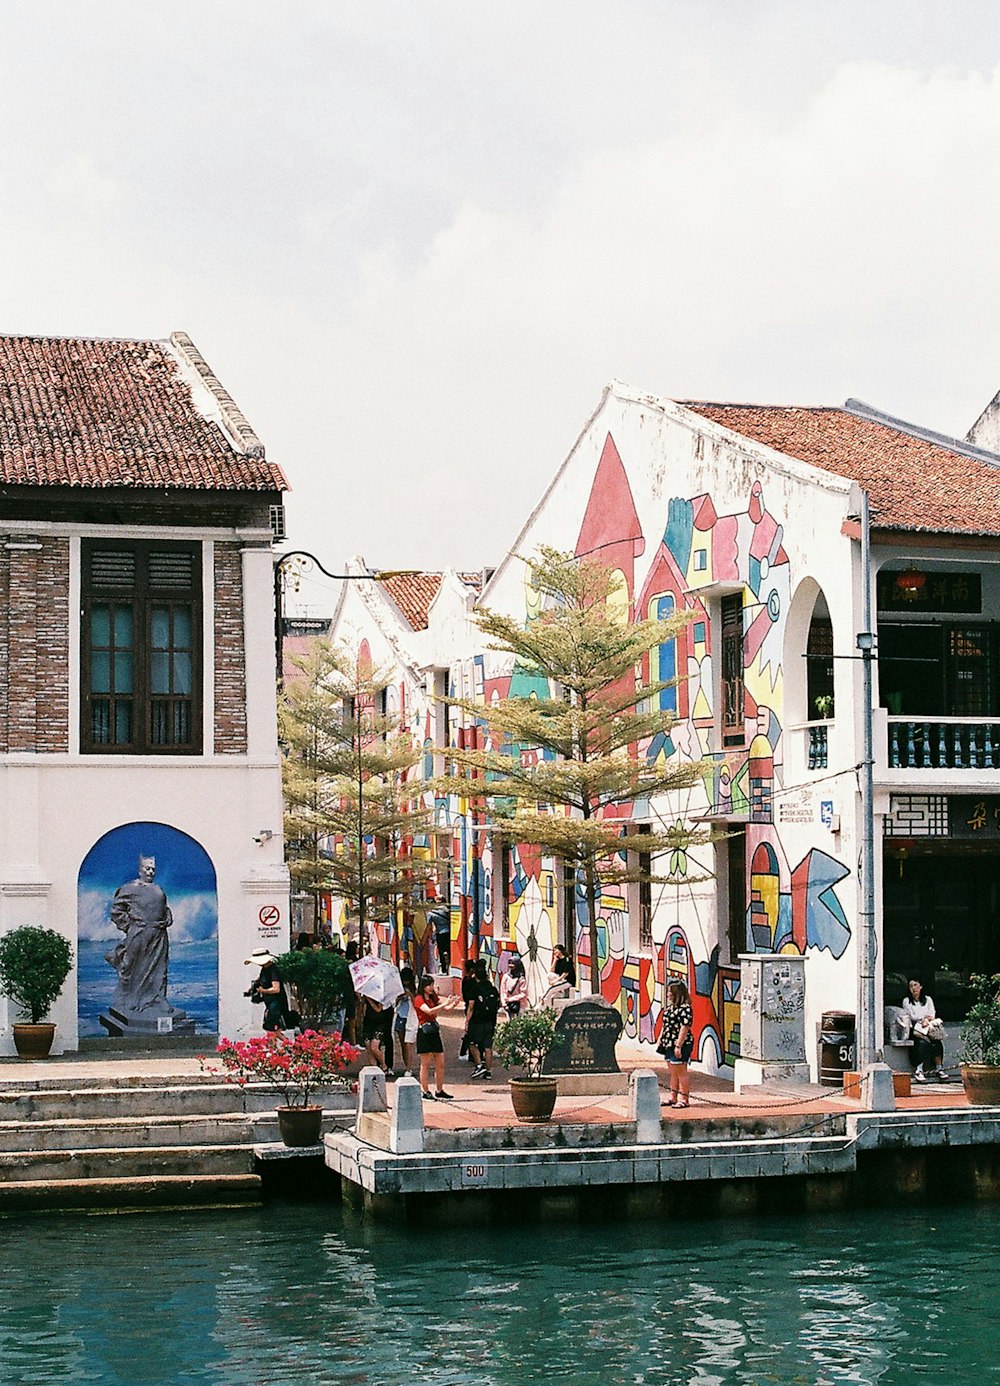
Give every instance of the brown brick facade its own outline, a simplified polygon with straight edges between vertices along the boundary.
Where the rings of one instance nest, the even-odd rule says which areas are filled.
[[[244,641],[242,561],[240,545],[236,543],[215,543],[215,606],[215,706],[214,723],[215,751],[219,754],[246,754],[247,746],[245,646]]]
[[[0,749],[5,752],[67,753],[69,746],[69,541],[63,537],[37,540],[13,540],[14,547],[0,549]],[[15,547],[19,543],[31,543],[31,547]]]

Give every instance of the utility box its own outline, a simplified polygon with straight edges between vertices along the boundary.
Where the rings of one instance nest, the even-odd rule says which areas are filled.
[[[809,1083],[809,1070],[805,1046],[805,958],[795,954],[751,954],[740,956],[741,974],[740,999],[740,1056],[735,1065],[736,1090],[773,1081]]]

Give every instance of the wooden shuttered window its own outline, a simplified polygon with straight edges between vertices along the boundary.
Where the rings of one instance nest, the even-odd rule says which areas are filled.
[[[81,748],[88,752],[116,754],[198,754],[202,744],[201,591],[200,545],[180,543],[85,541],[82,547]]]

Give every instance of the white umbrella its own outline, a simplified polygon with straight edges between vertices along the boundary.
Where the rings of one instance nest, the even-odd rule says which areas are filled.
[[[367,997],[383,1005],[393,1004],[402,993],[404,989],[398,968],[389,961],[371,956],[366,956],[348,965],[356,994]]]

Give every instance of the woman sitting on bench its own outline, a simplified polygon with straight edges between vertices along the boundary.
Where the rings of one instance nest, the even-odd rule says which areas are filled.
[[[902,1007],[911,1022],[912,1056],[916,1066],[913,1076],[916,1082],[925,1082],[928,1078],[947,1079],[943,1064],[943,1023],[937,1019],[933,999],[925,993],[921,981],[911,978],[908,987],[908,995],[903,999]]]

